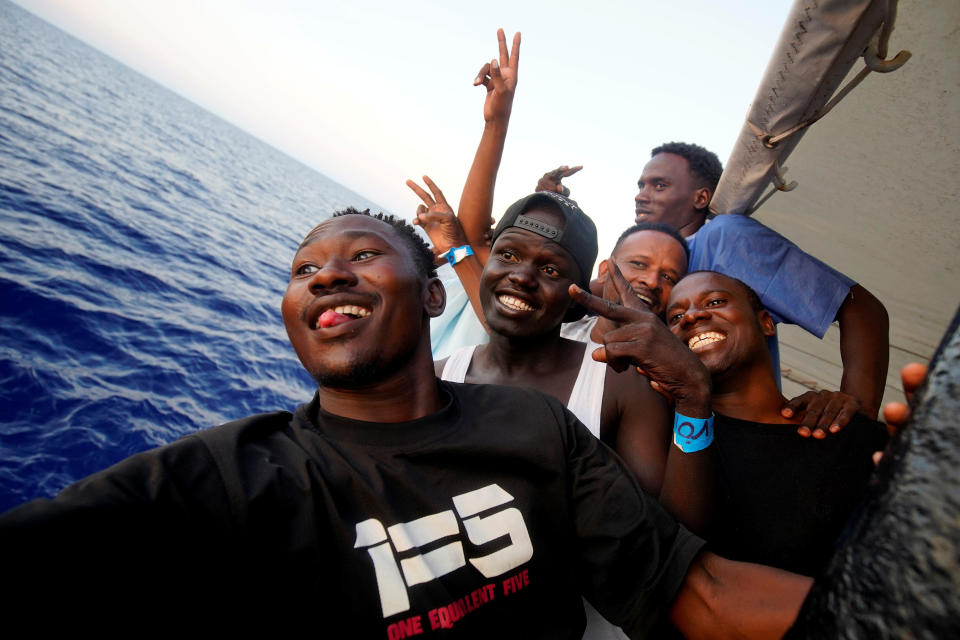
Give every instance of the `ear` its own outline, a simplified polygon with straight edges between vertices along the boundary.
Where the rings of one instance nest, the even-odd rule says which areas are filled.
[[[763,335],[767,337],[772,337],[776,335],[776,328],[773,320],[768,311],[762,310],[757,313],[757,319],[760,325]]]
[[[708,206],[712,196],[711,190],[706,187],[701,187],[694,192],[694,208],[699,211],[704,209]]]
[[[424,308],[430,318],[439,317],[443,312],[445,308],[446,300],[445,290],[441,281],[439,278],[434,277],[429,279],[426,284],[424,289],[425,295]]]
[[[597,280],[603,285],[606,281],[608,271],[607,260],[601,260],[598,265],[598,276]]]

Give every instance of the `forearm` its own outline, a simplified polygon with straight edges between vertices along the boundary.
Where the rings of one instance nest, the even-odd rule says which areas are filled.
[[[810,578],[765,566],[728,560],[704,551],[692,563],[671,610],[671,622],[690,640],[701,638],[720,639],[731,638],[781,638],[793,623],[813,582]]]
[[[473,248],[482,266],[485,262],[489,252],[484,243],[484,234],[488,229],[493,207],[493,198],[497,174],[505,144],[508,122],[507,118],[485,123],[483,133],[461,196],[458,217],[469,242]]]
[[[715,447],[711,445],[699,451],[686,453],[673,443],[673,416],[671,415],[670,442],[659,500],[670,513],[688,528],[702,536],[706,534],[713,515],[715,477],[714,454]],[[702,398],[677,403],[677,412],[688,417],[705,418],[713,414],[707,399]]]
[[[859,285],[855,285],[836,316],[840,326],[840,345],[843,368],[841,391],[857,398],[860,402],[862,412],[872,418],[877,417],[882,398],[889,361],[889,319],[884,305],[868,291]]]
[[[459,261],[453,268],[460,280],[466,294],[477,317],[483,326],[486,331],[487,327],[479,297],[479,284],[483,266],[477,258],[475,254]]]

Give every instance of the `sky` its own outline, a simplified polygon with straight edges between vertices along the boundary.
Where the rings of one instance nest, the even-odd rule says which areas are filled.
[[[562,164],[583,164],[585,169],[567,181],[573,196],[598,225],[601,255],[607,255],[620,231],[632,223],[637,178],[653,147],[671,140],[701,143],[726,162],[792,3],[788,0],[692,0],[669,3],[648,1],[528,2],[492,0],[470,3],[433,0],[328,2],[323,0],[14,0],[24,8],[396,214],[411,218],[419,201],[403,182],[429,174],[455,207],[481,134],[484,90],[471,84],[479,67],[497,55],[496,28],[522,32],[518,86],[493,210],[497,218],[513,201],[531,192],[542,173]]]

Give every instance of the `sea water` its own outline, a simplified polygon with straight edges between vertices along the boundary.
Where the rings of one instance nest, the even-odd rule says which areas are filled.
[[[292,409],[310,398],[316,386],[301,368],[285,336],[278,310],[293,253],[303,235],[330,212],[347,205],[381,208],[10,3],[0,0],[0,409],[0,512],[33,497],[52,495],[70,483],[134,453],[160,445],[197,430],[259,412]]]

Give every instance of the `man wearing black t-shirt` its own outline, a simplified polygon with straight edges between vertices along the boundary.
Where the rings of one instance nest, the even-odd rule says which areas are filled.
[[[399,639],[419,636],[577,638],[583,629],[582,594],[635,637],[669,617],[688,637],[777,637],[790,625],[811,583],[808,579],[767,567],[729,561],[702,550],[702,542],[680,526],[639,489],[621,463],[557,402],[539,393],[506,387],[441,383],[435,379],[427,323],[444,308],[444,290],[433,274],[433,255],[405,224],[348,211],[316,226],[297,250],[282,307],[284,325],[301,362],[319,384],[314,400],[295,411],[254,416],[205,431],[132,458],[67,488],[56,499],[33,501],[0,517],[0,560],[6,585],[16,588],[4,598],[9,622],[29,616],[33,632],[45,625],[114,629],[136,614],[138,632],[144,625],[249,631],[267,624],[276,635],[297,628],[318,636]],[[685,382],[675,393],[678,411],[708,411],[706,372],[689,350],[666,344],[669,378]],[[656,331],[667,330],[647,311]],[[641,353],[630,362],[646,365]]]
[[[741,281],[715,272],[703,271],[689,274],[674,287],[666,311],[667,322],[674,334],[693,350],[711,373],[713,410],[717,414],[715,448],[717,469],[716,516],[711,538],[712,548],[725,557],[775,566],[806,575],[817,575],[832,554],[833,544],[863,494],[873,469],[872,454],[885,446],[887,435],[885,426],[857,413],[839,433],[821,429],[819,437],[803,438],[796,433],[802,414],[786,420],[780,412],[784,401],[773,376],[765,338],[774,334],[773,322],[754,291]]]

